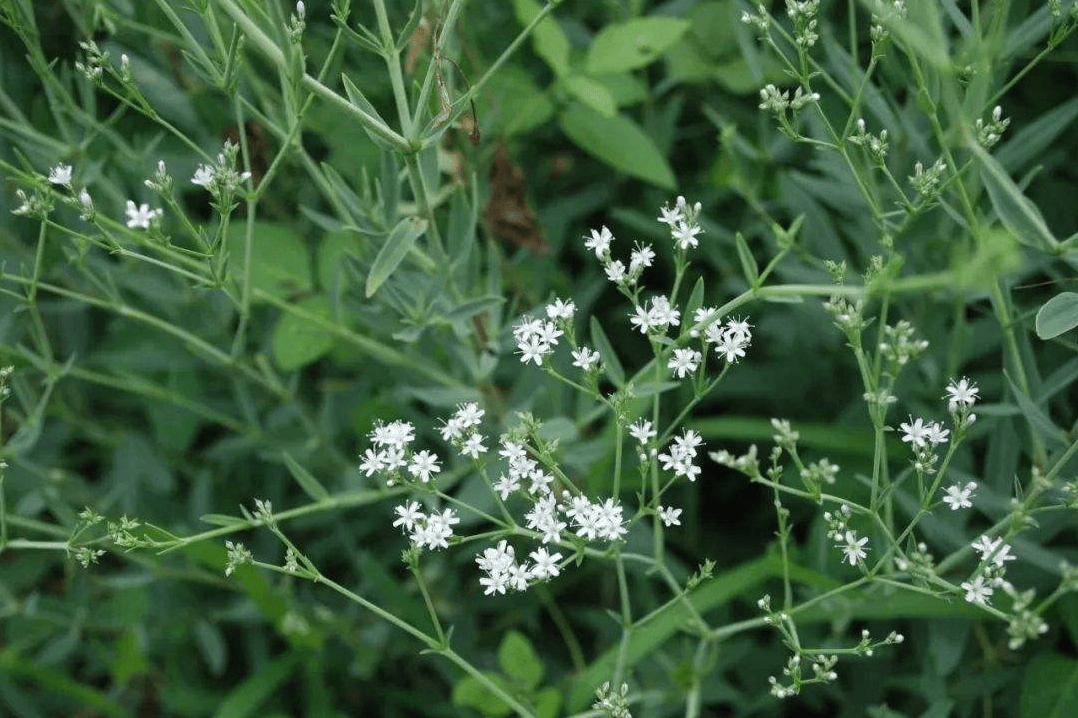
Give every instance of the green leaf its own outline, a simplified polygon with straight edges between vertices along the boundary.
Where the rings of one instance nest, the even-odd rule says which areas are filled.
[[[417,0],[408,21],[398,37],[396,44],[396,49],[399,53],[407,46],[419,25],[423,12],[423,0]]]
[[[351,103],[373,118],[388,126],[384,119],[380,116],[376,109],[367,99],[362,92],[343,72],[341,76],[347,97]],[[394,147],[391,143],[367,129],[366,125],[361,125],[368,136],[374,143],[383,149],[393,151]]]
[[[310,261],[306,247],[296,232],[283,224],[264,222],[255,222],[253,227],[249,276],[251,287],[281,298],[310,289],[312,285]],[[239,285],[243,280],[243,271],[246,225],[240,221],[229,225],[226,242],[229,253],[229,268],[234,281]]]
[[[591,316],[589,323],[591,339],[601,357],[602,366],[606,374],[617,387],[624,386],[625,378],[624,370],[613,347],[595,316]]]
[[[498,296],[483,296],[467,300],[453,308],[445,317],[448,322],[453,323],[468,319],[476,315],[492,310],[502,304],[506,300],[502,297]]]
[[[1022,413],[1032,430],[1047,440],[1061,446],[1067,446],[1066,434],[1051,420],[1048,414],[1025,393],[1010,376],[1005,369],[1004,374],[1007,380]]]
[[[286,311],[281,316],[274,330],[272,338],[272,350],[275,361],[282,370],[289,371],[296,370],[313,362],[329,352],[334,342],[333,334],[323,326],[313,322],[308,318]],[[295,305],[309,313],[328,320],[332,320],[332,308],[328,299],[320,294],[303,300]]]
[[[228,646],[220,630],[216,625],[200,619],[194,626],[194,637],[202,656],[213,675],[218,676],[224,671],[227,661]]]
[[[286,452],[282,455],[286,465],[293,477],[302,489],[313,499],[320,502],[329,498],[330,494],[308,471],[291,457],[291,455]]]
[[[119,687],[125,686],[132,677],[145,674],[149,667],[148,661],[138,645],[138,635],[135,629],[131,628],[124,631],[116,644],[116,655],[111,668],[115,685]]]
[[[1036,655],[1027,665],[1021,692],[1019,714],[1021,718],[1069,718],[1078,714],[1078,660],[1056,653]]]
[[[676,189],[676,180],[670,165],[651,139],[634,121],[619,113],[607,119],[591,108],[575,103],[565,110],[559,119],[563,131],[578,146],[601,161],[625,173],[669,190]]]
[[[1038,337],[1044,340],[1050,339],[1071,330],[1078,325],[1078,293],[1070,292],[1063,292],[1053,297],[1041,307],[1036,316],[1035,326]]]
[[[557,718],[561,704],[561,694],[557,688],[552,687],[548,687],[537,692],[534,697],[534,702],[535,712],[538,718]]]
[[[390,233],[385,243],[373,262],[365,287],[365,295],[370,298],[396,269],[420,236],[425,233],[428,225],[427,220],[417,217],[409,217],[400,221]]]
[[[971,144],[970,149],[980,165],[980,174],[992,204],[1001,221],[1016,237],[1023,244],[1046,251],[1051,250],[1059,243],[1049,229],[1040,211],[1032,201],[1024,195],[998,161],[977,144]]]
[[[486,716],[497,717],[508,715],[512,709],[499,697],[492,692],[474,676],[466,675],[454,685],[451,696],[453,704],[457,706],[474,708]],[[483,674],[500,686],[504,681],[499,675],[485,670]]]
[[[547,16],[537,24],[533,31],[532,39],[536,54],[540,56],[557,76],[562,76],[569,72],[570,41],[553,17]],[[526,26],[542,9],[541,4],[535,0],[513,0],[517,18],[520,23]]]
[[[218,718],[243,718],[259,714],[259,709],[266,701],[291,675],[298,661],[298,654],[292,650],[264,665],[257,666],[252,676],[235,687],[220,705],[214,716]]]
[[[530,691],[536,688],[542,680],[544,669],[539,657],[525,635],[515,631],[509,631],[503,638],[498,650],[498,656],[499,664],[503,672],[510,677],[519,680],[526,690]]]
[[[562,82],[566,90],[579,101],[591,108],[605,118],[612,118],[617,112],[617,107],[614,97],[605,85],[591,78],[581,75],[570,75],[563,78]]]
[[[739,259],[747,281],[751,287],[755,287],[759,278],[759,272],[757,263],[748,246],[746,241],[741,233],[737,232],[735,235],[735,241]]]
[[[648,65],[669,47],[675,44],[690,27],[690,23],[683,19],[664,17],[643,17],[608,25],[597,34],[590,45],[585,65],[589,74],[596,75],[623,72]]]

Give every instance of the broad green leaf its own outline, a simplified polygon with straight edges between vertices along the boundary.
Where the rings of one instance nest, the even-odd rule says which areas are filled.
[[[299,236],[290,228],[282,224],[266,222],[255,222],[252,235],[249,281],[252,287],[281,298],[310,289],[312,285],[310,261],[307,250]],[[243,282],[244,273],[245,239],[246,225],[242,222],[233,222],[229,227],[226,241],[229,253],[229,272],[238,286]]]
[[[619,113],[607,119],[591,108],[575,103],[561,114],[560,123],[565,134],[578,146],[601,161],[625,173],[669,190],[676,189],[676,180],[670,165],[651,139],[634,121]]]
[[[997,160],[977,144],[972,144],[970,148],[980,166],[980,175],[993,206],[1002,223],[1012,232],[1021,243],[1049,252],[1058,242],[1049,229],[1040,211],[1033,202],[1025,196]]]
[[[533,31],[532,39],[536,54],[542,58],[557,76],[566,75],[569,70],[570,42],[564,31],[554,18],[548,15],[540,21]],[[517,19],[523,25],[528,25],[542,9],[542,5],[536,0],[514,0],[514,6]]]
[[[613,347],[597,319],[593,315],[590,320],[590,335],[596,351],[600,354],[602,367],[606,374],[616,386],[621,387],[625,381],[624,370]]]
[[[291,651],[257,668],[252,675],[233,689],[220,705],[215,714],[215,718],[244,718],[261,714],[260,709],[271,695],[281,687],[291,676],[299,660],[299,653]]]
[[[1036,316],[1035,326],[1038,337],[1044,340],[1050,339],[1069,331],[1078,325],[1078,293],[1070,292],[1063,292],[1051,298],[1041,307]]]
[[[602,84],[613,98],[617,107],[634,105],[647,99],[649,95],[648,87],[643,81],[631,74],[627,73],[608,74],[592,78],[595,82]]]
[[[295,313],[284,312],[278,321],[272,336],[272,348],[275,361],[282,370],[289,371],[296,370],[313,362],[329,352],[334,343],[333,334],[324,327],[313,322],[308,318]],[[295,305],[306,312],[328,320],[332,319],[332,309],[329,301],[325,296],[317,295],[303,300]]]
[[[322,239],[316,253],[316,265],[319,283],[322,289],[334,295],[348,287],[349,273],[345,264],[358,247],[359,241],[354,233],[346,230],[341,230],[326,234]]]
[[[517,631],[509,631],[504,635],[498,650],[499,665],[506,675],[517,680],[529,691],[537,687],[541,681],[544,673],[544,669],[539,657],[527,637]]]
[[[301,488],[313,499],[320,502],[329,498],[330,494],[317,480],[313,475],[291,457],[286,451],[283,456],[287,468]]]
[[[541,89],[527,72],[514,65],[507,65],[498,71],[488,85],[490,92],[490,114],[493,121],[499,124],[507,135],[519,134],[530,130],[544,123],[552,117],[554,112],[554,104],[547,91]],[[485,94],[477,98],[477,102],[485,103]],[[487,113],[482,105],[479,113],[485,118]]]
[[[536,692],[534,699],[534,704],[536,715],[540,718],[557,718],[561,704],[561,692],[556,688],[552,687],[548,687]]]
[[[690,27],[690,23],[684,19],[665,17],[643,17],[607,25],[594,38],[589,48],[585,64],[589,74],[597,75],[622,72],[642,67],[652,62],[668,48],[678,41]]]
[[[492,692],[474,676],[466,675],[454,685],[451,698],[454,705],[476,709],[486,716],[496,718],[510,714],[512,710],[504,701]],[[485,670],[483,673],[495,683],[500,685],[505,682],[500,675]]]
[[[1036,656],[1027,665],[1023,682],[1019,707],[1020,718],[1070,718],[1078,714],[1078,660],[1058,653],[1048,653]]]
[[[365,287],[365,295],[370,298],[399,265],[419,237],[426,231],[428,224],[427,220],[417,217],[407,217],[399,222],[390,233],[385,243],[373,262]]]
[[[589,77],[582,75],[568,75],[562,79],[565,89],[582,103],[593,109],[605,118],[612,118],[617,112],[617,105],[613,96],[605,85]]]

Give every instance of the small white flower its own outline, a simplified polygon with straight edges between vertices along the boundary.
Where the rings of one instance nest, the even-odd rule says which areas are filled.
[[[557,562],[561,560],[563,554],[559,553],[550,554],[544,546],[529,554],[535,563],[531,570],[531,578],[544,579],[557,577],[560,573],[560,569]]]
[[[703,306],[695,310],[693,317],[693,327],[689,332],[691,337],[696,338],[700,336],[700,331],[694,327],[705,321],[718,310],[714,307]],[[716,325],[713,324],[709,324],[708,327]]]
[[[428,483],[433,475],[440,472],[437,456],[426,450],[422,450],[413,455],[411,461],[408,466],[409,473],[418,478],[424,483]]]
[[[585,371],[589,371],[598,364],[600,360],[600,356],[599,352],[590,349],[586,347],[582,347],[571,352],[574,359],[573,365],[580,368]]]
[[[601,259],[603,256],[609,253],[610,244],[614,238],[609,230],[606,226],[602,226],[601,231],[591,230],[591,237],[585,240],[585,248],[593,250],[596,257]]]
[[[383,454],[372,449],[366,449],[363,459],[360,465],[360,470],[368,477],[383,470],[384,467]]]
[[[993,592],[993,588],[985,583],[985,578],[982,576],[978,576],[971,582],[968,581],[961,584],[961,588],[966,591],[964,599],[968,602],[986,605]]]
[[[972,504],[971,500],[976,488],[976,482],[967,482],[964,487],[958,484],[954,484],[946,489],[947,496],[942,499],[948,505],[952,511],[956,511],[962,508],[971,508]]]
[[[652,266],[656,254],[650,245],[642,245],[637,243],[636,247],[630,256],[630,263],[629,268],[630,272],[635,272]]]
[[[546,313],[549,319],[555,320],[560,319],[571,320],[575,314],[576,308],[573,301],[566,302],[558,298],[546,307]]]
[[[683,219],[682,211],[682,206],[677,204],[672,209],[665,205],[660,210],[662,215],[656,220],[662,223],[667,224],[671,229],[675,228]]]
[[[902,441],[910,443],[912,447],[920,447],[924,446],[929,427],[925,425],[921,418],[914,419],[909,416],[909,421],[900,424],[900,429],[903,433]]]
[[[419,511],[420,503],[413,501],[408,503],[397,506],[394,510],[398,517],[393,523],[394,528],[400,526],[405,532],[413,532],[417,523],[424,515]]]
[[[204,187],[209,187],[214,180],[215,176],[214,168],[209,165],[200,164],[197,169],[191,181],[194,184]]]
[[[952,379],[946,389],[947,393],[948,405],[949,411],[953,413],[957,411],[959,407],[966,409],[970,408],[976,403],[979,390],[975,383],[964,377],[958,380]]]
[[[845,532],[844,540],[846,542],[837,546],[842,549],[846,559],[852,566],[856,565],[866,557],[866,550],[863,548],[868,541],[868,537],[858,537],[857,532],[850,530]]]
[[[87,190],[84,187],[79,193],[78,198],[80,203],[84,208],[88,210],[93,208],[93,202],[91,196]]]
[[[132,228],[139,228],[146,229],[150,228],[152,221],[163,213],[160,208],[151,210],[146,203],[136,206],[133,201],[129,200],[126,203],[127,227]]]
[[[672,229],[672,236],[678,248],[682,250],[690,248],[696,248],[699,242],[696,235],[702,232],[702,228],[696,225],[686,223],[682,220]]]
[[[517,345],[521,355],[521,361],[525,364],[532,360],[537,366],[542,364],[544,358],[551,350],[550,346],[540,340],[538,336],[533,336]]]
[[[493,489],[498,493],[503,501],[507,500],[511,493],[520,489],[520,477],[512,473],[506,475],[504,474],[500,476],[497,482],[493,485]]]
[[[695,372],[699,365],[702,358],[702,353],[694,349],[684,348],[679,348],[674,350],[674,355],[670,358],[667,367],[673,371],[680,380],[688,374]]]
[[[481,434],[477,433],[473,433],[468,438],[461,449],[461,453],[474,459],[478,459],[480,455],[485,453],[489,450],[483,444],[483,438]]]
[[[633,326],[637,327],[642,334],[646,334],[652,326],[652,320],[650,312],[642,305],[635,308],[635,314],[630,316],[630,322]]]
[[[666,527],[669,527],[673,525],[681,525],[679,518],[683,510],[679,508],[659,506],[658,509],[658,515]]]
[[[652,428],[652,421],[640,419],[627,427],[631,436],[637,440],[642,445],[646,445],[649,440],[657,436],[657,432]]]
[[[48,177],[48,181],[53,184],[67,186],[70,184],[72,177],[72,165],[57,164],[51,169]]]
[[[608,263],[604,268],[607,278],[612,282],[617,283],[625,279],[626,275],[626,269],[623,263],[619,260],[615,260]]]

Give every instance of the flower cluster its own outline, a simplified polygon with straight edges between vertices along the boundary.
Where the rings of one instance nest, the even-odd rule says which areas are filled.
[[[518,591],[525,591],[532,583],[556,577],[561,573],[558,563],[563,557],[560,553],[549,553],[545,547],[541,547],[529,554],[534,564],[516,562],[514,547],[502,539],[496,547],[489,547],[476,557],[476,563],[485,575],[480,578],[480,583],[484,588],[484,595],[505,594],[508,588]]]
[[[1011,547],[1000,538],[993,539],[984,534],[970,545],[979,554],[983,568],[971,580],[961,583],[961,588],[965,593],[964,597],[967,602],[987,605],[996,588],[1005,587],[1013,592],[1013,587],[1003,578],[1007,562],[1015,560],[1016,556],[1011,553]]]
[[[449,420],[445,421],[439,431],[443,440],[453,445],[464,455],[477,459],[488,451],[487,447],[483,444],[483,435],[475,429],[480,423],[485,412],[474,402],[458,405],[457,411]]]
[[[215,164],[200,164],[191,180],[193,184],[203,187],[210,192],[218,203],[224,205],[229,204],[233,195],[240,189],[242,183],[249,179],[251,175],[250,171],[236,172],[235,167],[239,146],[226,139],[222,153],[218,153]]]
[[[438,457],[427,449],[412,453],[410,446],[415,437],[414,428],[411,423],[403,421],[395,421],[388,424],[379,424],[368,435],[371,442],[376,448],[368,448],[361,459],[360,470],[369,477],[377,473],[384,473],[387,486],[392,486],[402,479],[401,469],[405,469],[410,476],[426,484],[441,470]]]
[[[558,338],[564,334],[554,321],[532,318],[524,318],[514,326],[513,333],[523,363],[534,362],[537,366],[542,364],[544,359],[553,352],[558,343]]]
[[[672,472],[675,477],[684,477],[693,483],[701,472],[701,468],[693,462],[697,455],[697,447],[701,446],[702,440],[700,434],[692,430],[685,430],[681,436],[675,437],[666,452],[658,454],[658,459],[662,465],[662,470]]]
[[[432,550],[448,547],[448,541],[453,535],[453,526],[459,523],[460,519],[454,510],[450,508],[425,514],[420,511],[420,503],[413,501],[395,507],[397,518],[393,523],[393,527],[399,527],[407,534],[412,545],[418,548],[427,548]]]

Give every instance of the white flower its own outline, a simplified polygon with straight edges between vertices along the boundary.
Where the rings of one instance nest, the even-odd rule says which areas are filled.
[[[700,334],[699,330],[695,328],[695,326],[705,321],[712,315],[717,312],[717,308],[713,307],[704,306],[695,310],[693,317],[693,327],[689,333],[691,337],[695,338],[699,337]],[[714,324],[709,324],[708,327],[716,325]]]
[[[509,577],[507,573],[503,572],[501,573],[493,574],[480,578],[480,584],[485,587],[484,594],[489,595],[496,593],[505,594],[507,584]]]
[[[674,355],[670,358],[667,367],[673,371],[680,380],[688,374],[695,372],[699,365],[703,355],[699,351],[687,348],[679,348],[674,350]]]
[[[934,422],[926,427],[923,439],[934,447],[946,441],[949,434],[949,430],[945,430],[939,422]]]
[[[413,455],[411,461],[408,466],[409,473],[418,478],[425,483],[429,482],[432,476],[440,472],[437,456],[427,450],[423,450]]]
[[[414,428],[411,423],[406,421],[397,420],[386,424],[376,425],[369,435],[370,440],[377,445],[401,449],[414,439]]]
[[[529,554],[535,563],[531,570],[531,578],[544,579],[557,577],[560,573],[560,569],[557,562],[561,560],[563,554],[559,553],[550,554],[544,546]]]
[[[637,327],[642,334],[646,334],[650,330],[652,323],[650,312],[643,306],[636,306],[634,315],[630,315],[630,322],[633,326]]]
[[[638,243],[630,256],[630,263],[629,268],[630,272],[636,272],[651,266],[655,257],[655,253],[650,245],[642,245]]]
[[[968,581],[961,584],[961,588],[966,592],[964,597],[967,602],[985,605],[993,592],[993,588],[985,583],[985,578],[982,576],[978,576],[971,582]]]
[[[586,347],[582,347],[571,352],[574,359],[573,365],[580,368],[585,371],[589,371],[599,362],[600,358],[599,352],[590,349]]]
[[[942,499],[948,505],[952,511],[956,511],[962,508],[969,508],[973,506],[971,501],[977,483],[971,481],[966,483],[964,487],[958,484],[954,484],[946,489],[947,496]]]
[[[384,466],[383,456],[382,452],[377,452],[372,449],[366,449],[363,459],[360,465],[360,470],[368,477],[383,470]]]
[[[679,508],[659,506],[658,509],[658,515],[666,527],[669,527],[673,525],[681,525],[679,518],[683,510]]]
[[[480,455],[485,453],[489,450],[483,444],[483,438],[481,434],[477,433],[473,433],[468,438],[461,449],[461,453],[474,459],[478,459]]]
[[[979,553],[982,561],[991,560],[997,567],[1003,567],[1005,562],[1015,560],[1016,556],[1010,554],[1011,548],[1008,544],[1004,544],[1002,538],[991,539],[986,535],[981,535],[978,539],[971,543],[971,547]]]
[[[456,414],[454,415],[453,420],[457,421],[462,428],[468,428],[478,425],[485,414],[485,410],[481,409],[476,402],[471,402],[458,405]]]
[[[533,336],[517,345],[521,355],[521,361],[526,364],[530,361],[534,361],[537,366],[542,364],[543,358],[550,353],[551,349],[549,345],[543,342],[537,336]]]
[[[729,318],[726,324],[726,332],[732,335],[733,339],[738,342],[746,345],[750,342],[752,337],[751,330],[752,326],[747,319],[743,320],[739,318]]]
[[[909,421],[900,424],[900,429],[903,433],[902,441],[910,443],[912,447],[920,447],[924,446],[929,427],[925,425],[921,418],[914,419],[909,416]]]
[[[845,544],[839,543],[838,547],[842,549],[846,559],[852,566],[856,565],[866,557],[866,550],[863,548],[868,541],[868,537],[858,537],[857,532],[851,530],[845,532],[844,540]]]
[[[51,169],[48,177],[48,181],[53,184],[67,186],[70,184],[72,177],[72,165],[57,164]]]
[[[91,196],[87,190],[84,187],[79,193],[78,197],[79,201],[84,208],[88,210],[93,208],[93,202]]]
[[[672,209],[665,205],[660,210],[662,215],[656,220],[667,225],[673,229],[683,218],[682,210],[683,208],[683,203],[679,203]]]
[[[671,326],[678,326],[680,322],[680,311],[673,307],[666,296],[660,295],[653,298],[649,312],[652,324],[664,330]]]
[[[151,226],[152,221],[163,213],[160,208],[151,210],[148,205],[144,203],[137,207],[133,201],[129,200],[126,203],[127,227],[147,229]]]
[[[596,257],[601,259],[605,255],[609,253],[609,248],[610,244],[614,238],[609,230],[606,226],[602,226],[601,231],[591,230],[591,237],[585,240],[585,248],[594,250]]]
[[[607,276],[610,281],[616,283],[625,279],[626,275],[626,269],[623,263],[619,260],[615,260],[607,263],[604,269]]]
[[[546,313],[549,319],[555,320],[558,319],[564,319],[568,320],[572,319],[575,313],[576,309],[574,302],[570,301],[566,302],[558,298],[546,307]]]
[[[966,409],[970,408],[976,403],[979,390],[975,383],[964,377],[959,380],[951,379],[947,389],[948,408],[951,413],[956,412],[959,407]]]
[[[494,490],[498,493],[503,501],[507,500],[508,496],[513,492],[520,489],[520,477],[512,473],[507,475],[503,474],[493,486]]]
[[[672,230],[672,236],[678,248],[682,250],[690,248],[696,248],[699,242],[696,235],[702,232],[702,228],[694,224],[689,224],[680,220]]]
[[[631,436],[637,440],[642,445],[646,445],[650,439],[657,436],[657,432],[653,429],[651,421],[640,419],[638,421],[628,426],[628,430]]]
[[[194,184],[204,187],[209,187],[214,180],[215,176],[214,168],[209,165],[204,165],[200,164],[197,169],[191,181]]]
[[[419,511],[420,503],[413,501],[395,507],[395,511],[398,517],[393,523],[394,527],[401,526],[405,532],[409,532],[413,531],[418,521],[423,518],[423,514]]]

